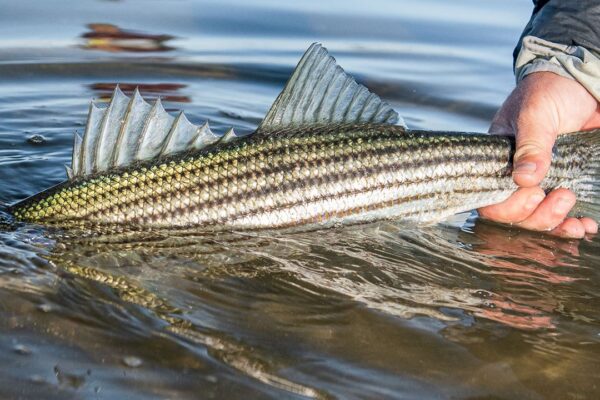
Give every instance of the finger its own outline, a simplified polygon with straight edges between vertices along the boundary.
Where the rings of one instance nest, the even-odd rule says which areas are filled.
[[[596,234],[598,231],[598,226],[597,222],[590,218],[586,217],[583,217],[579,219],[583,225],[587,234]]]
[[[561,237],[566,238],[576,239],[580,239],[584,237],[586,233],[586,229],[582,221],[576,218],[568,218],[550,232],[550,234]]]
[[[546,196],[544,200],[529,217],[518,224],[522,228],[539,231],[549,231],[559,226],[563,221],[576,202],[576,197],[572,192],[566,189],[556,189]]]
[[[518,223],[528,218],[535,210],[545,197],[544,191],[538,187],[521,188],[511,195],[508,199],[501,203],[485,207],[478,210],[480,217],[502,223]]]

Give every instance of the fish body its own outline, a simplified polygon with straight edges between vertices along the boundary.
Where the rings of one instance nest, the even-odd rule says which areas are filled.
[[[397,218],[423,223],[437,222],[453,214],[504,201],[516,188],[511,176],[514,141],[512,137],[481,134],[417,131],[398,125],[395,111],[350,78],[322,51],[314,61],[305,55],[292,78],[257,131],[245,137],[237,137],[233,131],[218,138],[206,127],[185,126],[193,135],[181,135],[180,145],[174,138],[183,129],[171,116],[162,136],[143,146],[144,137],[148,137],[151,122],[160,129],[160,111],[141,107],[148,115],[137,133],[127,138],[128,124],[132,124],[136,98],[124,100],[117,92],[101,119],[91,113],[84,138],[76,140],[70,180],[14,205],[12,211],[19,220],[68,226],[76,224],[158,227],[278,228],[305,225],[327,225]],[[592,131],[561,136],[558,140],[550,172],[542,185],[545,190],[565,186],[576,191],[583,200],[593,196],[595,176],[598,169],[600,133]],[[323,93],[307,84],[314,70],[334,70]],[[124,123],[112,128],[110,115],[117,108],[126,116]],[[331,80],[339,81],[333,101],[326,94],[333,90]],[[121,145],[105,149],[116,141]]]
[[[393,218],[400,218],[423,223],[437,221],[453,214],[505,200],[516,188],[511,177],[511,161],[514,143],[511,137],[479,134],[441,133],[418,131],[407,132],[401,127],[382,125],[346,125],[286,131],[273,135],[252,135],[245,139],[157,163],[142,163],[123,170],[67,182],[21,204],[13,211],[18,218],[34,222],[88,221],[100,224],[125,224],[141,226],[227,226],[237,228],[267,228]],[[554,163],[543,185],[548,189],[562,185],[581,192],[586,181],[584,162],[591,154],[590,149],[570,141],[557,148],[563,156],[555,156]]]

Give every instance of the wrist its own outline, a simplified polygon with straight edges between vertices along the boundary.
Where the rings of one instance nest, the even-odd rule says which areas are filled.
[[[587,90],[596,100],[600,102],[600,54],[581,46],[572,45],[570,46],[541,39],[534,36],[527,36],[522,39],[521,48],[515,62],[515,75],[518,84],[528,76],[542,72],[548,72],[577,82]]]

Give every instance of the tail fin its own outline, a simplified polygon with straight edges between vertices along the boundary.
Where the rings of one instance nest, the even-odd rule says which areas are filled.
[[[590,215],[600,220],[600,129],[594,129],[594,130],[572,133],[559,136],[556,143],[556,151],[566,167],[571,170],[567,173],[570,175],[573,183],[567,186],[575,191],[578,199],[578,203],[575,209],[575,214],[581,214]]]

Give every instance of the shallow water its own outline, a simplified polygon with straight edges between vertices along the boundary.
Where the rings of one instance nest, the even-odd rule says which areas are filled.
[[[38,226],[20,225],[0,230],[0,398],[184,399],[211,398],[546,398],[579,399],[598,397],[600,345],[600,240],[566,241],[486,223],[472,216],[465,224],[457,222],[422,228],[389,222],[303,233],[268,232],[232,233],[157,232],[134,237],[117,235],[89,238],[55,235]],[[105,100],[117,82],[128,94],[136,86],[151,100],[161,95],[168,110],[184,109],[195,124],[208,119],[218,132],[233,126],[250,132],[257,125],[307,46],[320,40],[345,68],[398,109],[412,128],[483,131],[513,85],[511,50],[531,10],[528,0],[458,1],[377,1],[285,2],[263,0],[250,2],[20,1],[0,0],[0,203],[5,206],[63,180],[70,155],[73,131],[82,131],[90,98]],[[114,42],[83,38],[92,23],[112,23],[123,30],[175,36],[169,41]]]

